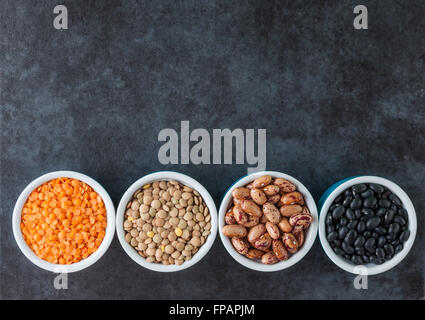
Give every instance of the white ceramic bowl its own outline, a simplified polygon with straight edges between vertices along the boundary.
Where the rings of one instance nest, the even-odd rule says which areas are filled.
[[[93,179],[81,173],[70,171],[57,171],[49,173],[43,175],[31,182],[23,191],[20,195],[15,205],[12,220],[13,233],[16,241],[21,251],[30,261],[39,267],[46,270],[57,273],[69,273],[79,271],[88,267],[100,259],[107,250],[113,238],[115,230],[115,210],[111,199],[103,187]],[[32,191],[44,183],[59,177],[66,177],[79,180],[88,184],[93,190],[99,194],[104,202],[107,213],[107,225],[104,238],[98,249],[88,257],[76,263],[66,265],[54,264],[40,258],[34,253],[24,240],[20,227],[22,210],[25,203]]]
[[[319,225],[319,236],[323,249],[330,259],[337,265],[344,270],[354,274],[373,275],[381,273],[391,269],[403,260],[410,250],[414,242],[417,229],[417,222],[415,210],[410,199],[404,191],[397,185],[393,182],[384,178],[375,176],[359,176],[342,180],[329,188],[322,197],[320,202],[322,205],[320,212]],[[325,219],[328,211],[335,198],[344,191],[352,186],[361,183],[373,183],[383,185],[399,197],[408,213],[408,225],[411,233],[409,238],[404,244],[403,250],[396,254],[391,260],[387,261],[380,265],[370,264],[366,264],[359,267],[339,256],[333,251],[326,237],[326,230]]]
[[[216,236],[217,230],[217,212],[215,204],[210,194],[199,182],[188,176],[180,173],[168,171],[160,171],[145,176],[138,180],[129,187],[122,197],[118,207],[116,219],[116,226],[118,238],[126,253],[138,264],[148,269],[161,272],[173,272],[182,270],[191,267],[202,259],[208,252],[212,246]],[[147,262],[130,244],[125,241],[125,233],[123,225],[124,221],[124,216],[128,202],[132,199],[134,193],[143,186],[143,185],[162,180],[175,180],[199,192],[209,209],[211,217],[211,232],[206,241],[200,248],[198,252],[189,260],[180,265],[166,265]]]
[[[222,242],[229,254],[237,261],[246,267],[254,270],[266,272],[283,270],[292,266],[302,259],[308,252],[311,248],[317,235],[318,227],[318,214],[316,204],[313,197],[308,190],[303,184],[293,177],[283,173],[271,171],[264,171],[251,174],[239,180],[232,185],[224,196],[219,211],[219,231]],[[298,191],[304,195],[305,202],[311,213],[313,220],[305,235],[305,241],[302,247],[296,253],[291,255],[289,259],[285,261],[281,261],[275,264],[269,265],[250,259],[240,254],[236,251],[231,243],[230,239],[223,234],[222,230],[225,223],[225,215],[232,202],[232,192],[235,188],[244,186],[253,181],[257,178],[264,175],[269,175],[275,178],[284,178],[290,181],[296,185]]]

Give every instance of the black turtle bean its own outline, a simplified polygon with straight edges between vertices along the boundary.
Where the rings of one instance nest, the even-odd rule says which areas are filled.
[[[364,245],[365,249],[369,252],[375,252],[376,248],[375,247],[376,239],[374,238],[371,238],[367,239]]]
[[[382,236],[380,236],[379,238],[378,236],[377,243],[377,247],[383,247],[387,242],[387,241],[386,237]]]
[[[354,220],[350,221],[347,225],[348,228],[351,229],[355,229],[358,224],[358,220]]]
[[[354,246],[357,248],[362,248],[366,241],[366,238],[363,236],[359,236],[354,242]]]
[[[387,211],[385,208],[380,208],[377,210],[376,211],[375,215],[380,217],[381,216],[385,215]]]
[[[374,232],[373,231],[371,236],[376,239],[378,239],[380,235],[378,234],[380,233]]]
[[[337,246],[333,249],[334,251],[337,255],[343,255],[344,253],[344,252],[340,247]]]
[[[387,226],[388,225],[392,222],[395,215],[395,212],[391,210],[388,210],[384,217],[384,222]]]
[[[331,242],[337,239],[338,237],[338,233],[334,231],[334,232],[329,233],[327,236],[327,240],[330,242]]]
[[[355,246],[355,252],[359,255],[364,255],[365,253],[365,249],[361,247],[357,247],[357,249]]]
[[[374,196],[372,197],[366,198],[363,202],[363,206],[367,208],[373,208],[377,205],[378,201]]]
[[[385,258],[386,261],[388,261],[392,259],[394,255],[386,255]]]
[[[365,255],[362,255],[362,259],[365,264],[368,263],[370,263],[370,259],[369,256]]]
[[[394,194],[390,194],[388,197],[392,202],[393,203],[398,206],[402,205],[402,203],[400,199]]]
[[[398,253],[403,250],[403,244],[400,244],[396,246],[394,250],[395,254]]]
[[[406,230],[402,232],[399,238],[400,240],[400,241],[404,242],[408,240],[410,236],[410,230]]]
[[[396,239],[392,241],[391,244],[393,247],[398,246],[396,245],[400,244],[400,240],[398,239]]]
[[[408,215],[407,210],[401,207],[401,208],[398,209],[398,214],[404,218],[406,220],[408,220]]]
[[[349,189],[347,189],[344,193],[344,194],[346,198],[351,197],[352,197],[352,191]]]
[[[383,259],[382,261],[378,256],[375,255],[372,255],[370,258],[370,263],[377,264],[378,264],[378,265],[383,263]]]
[[[364,238],[370,238],[372,236],[372,232],[368,231],[367,231],[362,234],[366,237]]]
[[[399,215],[395,215],[393,219],[393,222],[397,223],[401,226],[407,225],[406,224],[406,220],[404,218]]]
[[[369,208],[362,208],[361,210],[365,217],[369,218],[370,217],[374,216],[375,213],[374,213],[373,209]]]
[[[335,231],[335,226],[331,225],[330,226],[326,226],[326,233],[328,234]]]
[[[338,223],[342,226],[344,226],[348,224],[348,219],[344,216],[343,216],[340,218]]]
[[[384,247],[384,249],[387,255],[394,255],[394,251],[395,253],[393,245],[389,244],[385,244]]]
[[[352,192],[355,194],[361,193],[367,190],[367,185],[365,184],[357,184],[352,187]]]
[[[341,206],[339,206],[335,208],[332,212],[332,216],[334,220],[338,220],[344,213],[345,211],[345,207]]]
[[[329,226],[334,224],[334,222],[332,216],[333,215],[328,214],[326,217],[325,221],[326,225],[327,225]]]
[[[353,199],[353,198],[351,195],[347,197],[343,200],[342,205],[345,207],[349,207],[351,202]]]
[[[382,248],[378,247],[376,250],[376,257],[377,255],[380,259],[384,259],[386,254],[385,255],[385,250]]]
[[[388,233],[391,234],[397,235],[400,230],[400,225],[397,223],[395,222],[391,224],[390,225],[388,229]]]
[[[332,211],[339,206],[341,205],[339,204],[332,204],[329,209],[331,211]]]
[[[380,225],[381,221],[381,218],[376,216],[369,218],[366,222],[366,228],[369,230],[373,230]]]
[[[388,240],[390,242],[396,239],[396,234],[387,234],[386,237]]]
[[[357,232],[354,230],[349,230],[344,239],[344,242],[348,244],[352,244],[356,239],[357,235]]]
[[[385,208],[390,208],[391,204],[391,203],[392,202],[387,199],[381,198],[378,202],[379,206]]]
[[[354,264],[359,265],[363,264],[362,258],[358,255],[353,255],[351,258],[351,260]]]
[[[378,194],[382,194],[384,191],[384,187],[378,184],[369,184],[369,188]]]
[[[375,232],[379,233],[381,235],[385,235],[387,234],[387,230],[384,226],[380,225],[382,226],[378,226],[375,230]]]
[[[350,208],[347,208],[345,212],[345,216],[348,220],[352,220],[355,219],[355,215],[354,211]]]
[[[357,209],[361,208],[362,204],[361,198],[359,197],[355,197],[350,203],[350,208],[353,209]]]
[[[349,230],[347,227],[343,226],[338,230],[338,237],[339,239],[343,239],[345,237]]]
[[[354,253],[354,247],[349,244],[348,244],[345,242],[343,242],[341,246],[341,247],[346,253],[351,255],[352,254]]]
[[[334,245],[340,247],[342,243],[340,240],[337,239],[333,241]]]
[[[360,196],[365,199],[366,198],[372,197],[374,196],[374,192],[370,189],[368,190],[367,190],[361,193]]]
[[[366,223],[364,221],[360,221],[357,225],[357,227],[356,228],[359,233],[363,233],[366,229]]]
[[[356,219],[360,219],[362,215],[362,213],[360,209],[357,209],[353,212],[355,212],[355,215]]]

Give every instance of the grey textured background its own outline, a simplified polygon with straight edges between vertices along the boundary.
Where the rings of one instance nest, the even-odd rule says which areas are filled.
[[[424,299],[425,121],[425,1],[361,1],[369,7],[369,31],[353,31],[353,9],[360,1],[198,1],[28,1],[3,0],[0,5],[1,141],[1,299],[35,298],[200,299],[420,299]],[[298,178],[310,189],[316,200],[329,185],[348,176],[362,174],[380,175],[396,182],[410,195],[418,214],[418,234],[412,251],[400,265],[391,271],[369,278],[369,290],[358,291],[352,287],[353,276],[337,268],[325,255],[318,240],[307,256],[295,266],[282,272],[260,273],[246,269],[229,256],[218,237],[208,256],[192,268],[173,274],[155,273],[139,267],[125,254],[116,238],[107,253],[91,268],[69,275],[69,290],[56,291],[53,287],[53,275],[34,266],[19,251],[11,231],[11,217],[14,204],[19,194],[30,181],[47,172],[62,169],[74,170],[90,175],[107,189],[116,205],[128,186],[142,176],[153,171],[167,169],[186,173],[198,180],[210,191],[218,206],[227,187],[246,173],[246,165],[162,165],[157,161],[158,133],[163,127],[179,129],[181,120],[190,120],[191,128],[267,128],[267,169],[285,172]],[[58,31],[53,28],[53,7],[60,3],[68,6],[70,18],[68,31]]]

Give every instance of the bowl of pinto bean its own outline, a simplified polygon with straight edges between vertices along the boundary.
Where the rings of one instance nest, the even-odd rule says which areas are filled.
[[[286,174],[272,171],[264,171],[252,174],[238,180],[226,193],[221,204],[219,212],[219,231],[222,242],[229,254],[238,262],[248,268],[265,272],[282,270],[290,267],[302,259],[312,247],[318,232],[318,214],[316,204],[312,196],[306,187],[296,179]]]

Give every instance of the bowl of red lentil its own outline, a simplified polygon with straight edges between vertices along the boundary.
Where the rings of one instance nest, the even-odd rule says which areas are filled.
[[[115,230],[115,210],[111,199],[106,191],[98,182],[86,175],[72,171],[58,171],[45,174],[34,180],[23,190],[16,203],[13,214],[12,223],[14,237],[22,253],[33,263],[43,269],[57,273],[67,273],[79,271],[88,267],[100,259],[107,250],[113,238]]]

